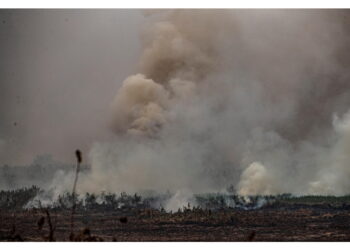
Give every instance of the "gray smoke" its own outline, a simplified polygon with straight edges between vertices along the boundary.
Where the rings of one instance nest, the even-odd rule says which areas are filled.
[[[112,122],[111,126],[116,136],[110,140],[95,143],[90,152],[92,172],[81,181],[79,189],[83,191],[107,190],[132,192],[141,190],[178,191],[177,200],[182,200],[181,193],[186,197],[191,193],[223,190],[230,185],[234,185],[240,195],[272,194],[288,192],[298,194],[342,194],[349,193],[350,187],[347,180],[350,175],[347,164],[350,153],[349,118],[350,96],[347,52],[349,12],[334,10],[171,10],[146,13],[149,20],[142,34],[143,49],[139,60],[138,73],[126,78],[111,103]]]

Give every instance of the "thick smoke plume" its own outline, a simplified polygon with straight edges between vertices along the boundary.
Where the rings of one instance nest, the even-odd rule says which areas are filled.
[[[112,116],[112,128],[116,136],[109,141],[95,143],[90,153],[92,168],[91,174],[84,176],[79,187],[80,191],[118,191],[137,192],[151,190],[177,192],[175,204],[192,193],[226,190],[232,184],[240,195],[288,193],[299,194],[346,194],[350,192],[350,169],[348,165],[350,156],[350,115],[346,112],[350,108],[349,61],[346,55],[349,36],[347,21],[349,17],[349,12],[312,10],[171,10],[159,12],[147,12],[149,20],[142,35],[143,50],[139,62],[137,73],[126,78],[111,104]]]

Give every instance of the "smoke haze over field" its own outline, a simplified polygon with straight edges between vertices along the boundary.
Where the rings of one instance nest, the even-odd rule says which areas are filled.
[[[120,18],[120,23],[110,23],[100,14],[89,13],[81,22],[101,26],[96,27],[97,34],[77,32],[77,36],[82,35],[82,41],[93,43],[83,50],[77,45],[84,57],[72,64],[67,58],[62,58],[62,65],[67,64],[74,72],[78,65],[89,64],[80,71],[87,83],[76,83],[76,93],[69,94],[66,99],[59,101],[57,107],[62,113],[41,106],[46,113],[76,122],[70,128],[62,121],[62,130],[54,132],[53,137],[68,137],[66,141],[57,144],[57,149],[83,146],[89,153],[89,161],[92,167],[91,172],[79,179],[78,191],[98,192],[102,190],[117,192],[121,191],[134,192],[152,190],[177,192],[175,202],[192,193],[226,190],[232,184],[240,195],[285,193],[304,194],[350,194],[350,169],[348,165],[350,152],[350,113],[349,36],[350,12],[337,10],[165,10],[140,12],[107,12],[109,18]],[[37,66],[36,78],[47,75],[46,81],[52,83],[52,99],[68,91],[71,82],[65,84],[51,80],[47,69]],[[36,115],[27,114],[34,134],[45,129]],[[120,46],[112,43],[129,34],[120,55],[110,55],[108,51]],[[65,72],[53,63],[51,71],[66,78]],[[35,93],[39,90],[27,85],[23,93]],[[11,118],[12,113],[2,107],[2,112]],[[86,95],[86,102],[81,102],[77,96]],[[76,108],[75,113],[65,112],[70,107]],[[118,72],[119,76],[112,79],[111,72]],[[140,47],[134,40],[141,35]],[[0,149],[6,148],[6,140],[0,144]],[[105,57],[103,63],[98,60],[102,53]],[[93,70],[97,76],[93,79],[89,70]],[[60,46],[66,50],[69,43]]]
[[[87,152],[94,141],[111,135],[106,122],[109,115],[108,105],[118,87],[117,82],[121,82],[126,76],[134,71],[140,48],[139,35],[143,18],[142,14],[136,10],[0,10],[0,42],[1,46],[0,73],[1,82],[0,99],[0,164],[19,165],[30,164],[36,155],[51,153],[55,159],[69,163],[74,162],[74,152],[78,147]]]

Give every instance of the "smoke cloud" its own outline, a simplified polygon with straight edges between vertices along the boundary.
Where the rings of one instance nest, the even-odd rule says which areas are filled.
[[[165,209],[174,210],[178,206],[185,206],[194,193],[225,191],[228,186],[233,186],[240,195],[291,193],[296,194],[348,194],[350,190],[350,169],[348,165],[350,154],[350,84],[349,65],[350,12],[338,10],[166,10],[144,12],[145,23],[141,35],[142,46],[135,72],[121,81],[115,82],[115,88],[110,87],[108,93],[117,89],[114,97],[110,98],[110,129],[113,133],[98,140],[94,138],[88,158],[92,168],[78,180],[78,192],[146,192],[152,190],[176,193]],[[4,140],[0,140],[0,149],[6,145]],[[70,191],[70,186],[66,182],[63,187]],[[61,174],[56,174],[58,180],[63,178]],[[56,180],[52,184],[64,183]]]
[[[238,193],[242,195],[288,193],[301,194],[349,194],[350,188],[347,180],[350,175],[347,165],[350,151],[350,114],[345,114],[350,107],[348,61],[344,55],[349,34],[346,24],[349,12],[310,10],[171,10],[162,12],[147,12],[148,22],[142,35],[143,48],[138,67],[139,73],[129,76],[118,90],[111,106],[112,125],[115,137],[109,141],[95,143],[90,153],[92,171],[81,183],[80,190],[138,191],[142,190],[177,191],[176,201],[182,200],[181,189],[189,193],[225,190],[230,185],[235,186]],[[341,118],[331,118],[339,113]]]

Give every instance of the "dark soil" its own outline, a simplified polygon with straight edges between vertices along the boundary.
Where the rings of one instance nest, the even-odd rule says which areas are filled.
[[[70,236],[70,210],[50,210],[50,216],[55,230],[52,238],[57,241],[66,241],[70,240],[83,241],[350,241],[350,210],[343,208],[334,209],[327,207],[300,206],[292,208],[267,208],[249,211],[233,209],[228,209],[220,211],[213,211],[197,209],[176,213],[167,213],[156,210],[113,211],[81,210],[76,212],[74,226],[74,237]],[[0,211],[0,241],[49,241],[49,229],[46,213],[38,208],[26,211]]]

